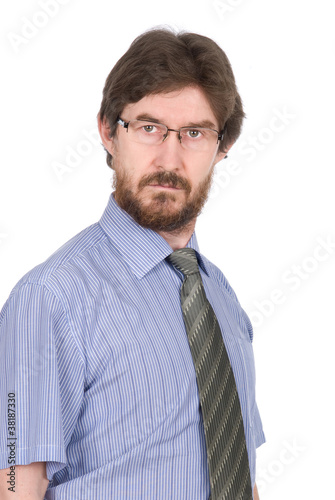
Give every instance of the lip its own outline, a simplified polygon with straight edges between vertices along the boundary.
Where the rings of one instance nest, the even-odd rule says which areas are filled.
[[[172,190],[180,190],[180,188],[177,188],[172,186],[161,184],[162,185],[154,184],[149,184],[149,186],[155,188],[159,189]]]

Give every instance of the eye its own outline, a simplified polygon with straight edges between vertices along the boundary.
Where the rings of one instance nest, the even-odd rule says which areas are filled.
[[[187,132],[188,137],[193,139],[200,138],[202,134],[202,132],[200,130],[196,129],[189,129]]]
[[[156,131],[156,127],[155,126],[150,124],[147,124],[143,126],[143,130],[148,133],[152,133]]]

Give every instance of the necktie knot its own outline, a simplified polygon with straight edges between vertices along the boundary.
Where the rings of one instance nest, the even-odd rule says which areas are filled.
[[[199,273],[199,268],[195,251],[191,248],[182,248],[175,251],[168,256],[167,259],[174,267],[183,273],[185,277],[195,273]]]

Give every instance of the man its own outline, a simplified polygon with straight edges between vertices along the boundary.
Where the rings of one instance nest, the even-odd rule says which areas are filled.
[[[68,499],[225,499],[235,500],[258,499],[255,477],[255,449],[265,441],[255,398],[255,384],[251,324],[224,275],[200,253],[194,230],[196,220],[207,198],[215,164],[223,158],[240,134],[244,113],[229,61],[221,49],[210,39],[191,33],[175,34],[167,30],[151,30],[136,39],[108,76],[98,117],[98,125],[108,164],[114,171],[114,191],[100,221],[79,234],[23,278],[13,290],[0,315],[2,435],[0,491],[3,498]],[[196,355],[195,346],[202,334],[204,341]],[[14,467],[8,468],[9,458],[15,458]],[[195,315],[194,323],[188,324],[191,313]],[[10,489],[14,483],[16,498]]]

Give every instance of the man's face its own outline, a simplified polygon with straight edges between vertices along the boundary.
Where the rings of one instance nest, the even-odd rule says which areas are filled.
[[[175,231],[186,227],[194,221],[201,211],[209,192],[215,164],[222,159],[225,153],[218,153],[218,143],[214,141],[212,147],[203,152],[184,148],[175,132],[170,132],[166,140],[158,144],[150,145],[131,141],[131,134],[119,124],[114,138],[108,138],[109,129],[99,122],[100,131],[105,148],[113,155],[115,199],[121,208],[128,212],[140,225],[158,231]],[[198,87],[187,87],[181,90],[164,94],[150,95],[133,104],[127,104],[120,117],[126,122],[143,119],[164,124],[169,128],[177,130],[185,126],[204,126],[218,130],[218,123],[203,92]]]

